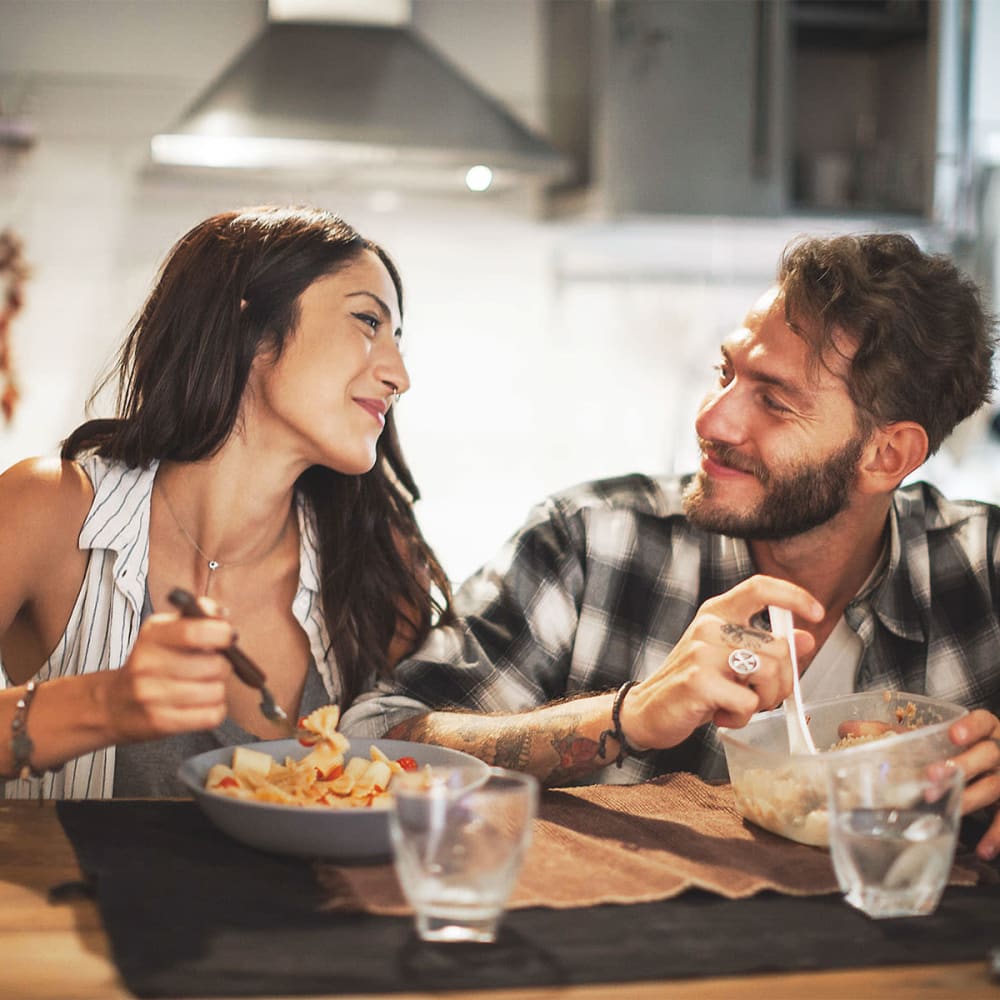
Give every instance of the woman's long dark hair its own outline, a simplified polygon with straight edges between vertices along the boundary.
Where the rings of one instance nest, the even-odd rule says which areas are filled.
[[[133,467],[146,467],[155,460],[194,462],[214,455],[234,431],[253,361],[264,350],[278,358],[299,320],[299,297],[315,280],[345,267],[368,249],[385,264],[403,306],[401,279],[390,257],[335,215],[321,210],[270,206],[216,215],[197,225],[172,248],[146,304],[129,332],[114,369],[103,382],[118,380],[118,417],[86,421],[63,442],[62,457],[69,460],[89,451]],[[390,674],[388,651],[393,636],[401,630],[419,645],[436,619],[451,620],[449,579],[420,532],[411,505],[420,495],[402,454],[391,408],[378,443],[376,464],[368,473],[352,477],[318,465],[305,470],[295,485],[314,511],[318,530],[322,601],[343,690],[341,705],[344,710],[373,679]]]

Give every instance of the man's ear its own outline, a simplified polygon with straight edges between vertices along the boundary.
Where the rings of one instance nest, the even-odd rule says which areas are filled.
[[[859,465],[858,488],[865,492],[888,492],[894,489],[913,471],[925,461],[928,451],[928,439],[926,431],[920,424],[910,421],[901,421],[876,428],[864,450]]]

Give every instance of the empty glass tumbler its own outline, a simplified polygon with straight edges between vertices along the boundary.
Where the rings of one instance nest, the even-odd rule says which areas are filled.
[[[415,773],[393,783],[394,807],[389,819],[395,868],[405,896],[414,909],[417,934],[426,941],[494,942],[499,922],[513,890],[530,840],[538,799],[538,782],[532,776],[492,767],[485,781],[462,769],[438,769],[427,775]]]

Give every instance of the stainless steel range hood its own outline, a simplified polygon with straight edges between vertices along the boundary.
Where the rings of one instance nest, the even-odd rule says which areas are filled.
[[[492,171],[495,187],[555,181],[569,176],[571,163],[448,63],[409,28],[322,22],[271,22],[168,132],[154,136],[151,148],[154,162],[181,166],[320,171],[369,183],[407,181],[448,187],[465,185],[467,170],[480,165]]]

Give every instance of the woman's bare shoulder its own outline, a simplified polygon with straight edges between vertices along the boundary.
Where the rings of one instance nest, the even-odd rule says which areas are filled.
[[[86,473],[76,463],[50,459],[28,459],[13,466],[0,475],[0,549],[4,571],[0,576],[0,636],[6,636],[19,619],[22,623],[21,645],[28,641],[50,652],[53,640],[37,622],[58,618],[63,628],[85,572],[87,554],[78,549],[79,534],[92,502],[93,491]],[[7,648],[4,653],[5,667],[10,671]],[[32,661],[35,668],[42,660],[38,655]],[[30,608],[30,621],[24,618]]]
[[[93,488],[89,478],[77,462],[50,457],[37,457],[23,460],[13,465],[0,475],[0,489],[4,498],[16,502],[35,504],[40,503],[50,510],[54,507],[62,508],[67,512],[74,509],[87,510],[93,499]]]
[[[0,549],[4,571],[0,576],[0,637],[3,641],[4,670],[17,684],[29,678],[51,652],[65,628],[85,574],[88,554],[79,549],[79,535],[93,500],[93,489],[85,472],[77,463],[39,457],[19,462],[0,475]]]
[[[74,546],[93,499],[93,488],[89,478],[78,463],[54,458],[30,458],[13,465],[0,475],[0,509],[4,512],[0,522],[0,531],[10,539],[14,534],[31,536],[33,548],[48,541],[58,546],[70,535]]]

